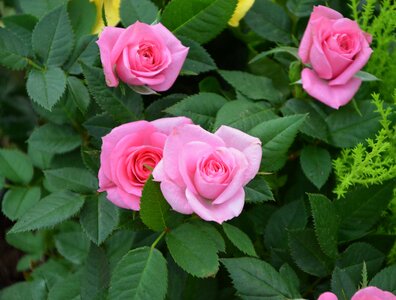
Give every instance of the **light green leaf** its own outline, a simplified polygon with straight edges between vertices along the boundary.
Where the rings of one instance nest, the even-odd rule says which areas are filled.
[[[13,32],[24,45],[17,49],[18,53],[22,53],[20,51],[27,51],[29,57],[33,54],[32,45],[32,32],[34,28],[38,21],[34,16],[26,14],[15,14],[9,15],[2,18],[2,20],[6,28]],[[5,47],[9,47],[6,44]],[[10,43],[10,41],[7,42]]]
[[[225,242],[222,236],[216,228],[208,222],[200,221],[195,221],[190,223],[188,223],[195,227],[203,233],[208,238],[212,241],[216,248],[218,252],[225,252],[226,250]]]
[[[0,291],[0,299],[3,300],[45,300],[47,296],[45,281],[41,280],[35,280],[28,282],[22,282],[14,284]]]
[[[37,150],[46,153],[62,154],[70,151],[80,146],[81,142],[80,136],[75,133],[74,131],[67,127],[63,126],[59,126],[49,123],[35,129],[31,135],[28,140],[29,145],[33,147]]]
[[[396,274],[396,264],[393,265],[388,267],[384,269],[377,274],[376,274],[374,278],[370,281],[369,286],[374,286],[386,291],[396,294],[396,280],[395,282]]]
[[[2,212],[10,219],[14,221],[18,219],[23,215],[33,206],[40,200],[41,192],[39,187],[23,188],[25,187],[14,187],[7,191],[7,192],[4,196],[2,203]]]
[[[192,0],[188,1],[182,0],[172,0],[166,7],[162,15],[161,21],[165,27],[166,27],[178,36],[184,36],[202,44],[207,42],[212,39],[222,31],[226,26],[236,7],[237,1],[235,0]]]
[[[119,223],[119,209],[112,203],[106,199],[106,195],[103,193],[98,196],[99,197],[94,196],[87,199],[83,208],[80,215],[80,222],[83,229],[92,242],[94,242],[97,246],[104,242],[107,238],[113,231]]]
[[[88,254],[90,243],[87,237],[84,232],[80,230],[81,231],[62,232],[56,235],[55,236],[55,245],[58,252],[64,257],[71,262],[78,265],[82,263],[86,258]]]
[[[140,216],[144,224],[151,229],[155,231],[164,231],[167,227],[167,219],[169,214],[170,208],[161,191],[159,183],[152,180],[152,177],[150,177],[145,184],[143,190],[140,205]]]
[[[336,258],[338,255],[337,240],[338,242],[338,231],[340,220],[334,205],[326,196],[318,194],[308,194],[311,206],[312,214],[314,222],[315,232],[317,239],[322,250],[325,254],[332,258]]]
[[[120,15],[122,24],[126,27],[138,21],[149,24],[153,23],[156,19],[158,14],[158,10],[156,6],[149,0],[138,0],[140,1],[132,0],[121,0]]]
[[[360,79],[363,81],[380,81],[380,79],[375,76],[374,75],[367,72],[361,71],[359,71],[353,76]]]
[[[18,0],[19,3],[22,9],[25,13],[30,14],[38,18],[40,18],[55,8],[66,2],[66,0],[44,0],[46,1],[41,0],[37,1],[25,0]]]
[[[67,13],[66,6],[60,6],[43,17],[36,26],[33,32],[32,39],[33,50],[45,66],[61,66],[69,57],[73,49],[74,39],[72,27]]]
[[[59,190],[66,189],[77,192],[84,193],[90,193],[95,192],[98,188],[98,181],[97,177],[93,176],[88,170],[81,168],[77,168],[68,167],[59,169],[45,170],[44,172],[48,185],[51,189],[51,191],[55,191]]]
[[[162,255],[161,252],[156,249],[151,249],[147,247],[143,247],[128,252],[119,262],[113,272],[111,279],[108,299],[127,300],[133,299],[136,300],[161,300],[165,298],[167,287],[167,272],[166,261]],[[155,288],[151,285],[155,282]]]
[[[287,157],[287,151],[292,144],[300,126],[301,126],[305,119],[306,115],[295,115],[262,122],[247,132],[248,133],[259,138],[262,142],[263,154],[262,167],[267,171],[275,171],[280,169],[286,163]]]
[[[264,178],[260,176],[258,176],[252,180],[248,185],[244,187],[245,193],[245,202],[260,203],[266,201],[274,200],[274,197],[270,188],[268,184]]]
[[[179,37],[179,38],[184,46],[189,47],[188,55],[183,65],[181,72],[181,74],[190,75],[197,75],[201,73],[206,72],[217,69],[216,63],[214,61],[207,51],[198,43],[192,40],[183,37]]]
[[[38,104],[48,110],[51,110],[54,105],[59,101],[64,92],[66,88],[66,76],[64,72],[60,68],[56,67],[51,67],[46,70],[41,70],[33,69],[29,72],[27,81],[26,86],[29,97]]]
[[[314,146],[308,145],[301,151],[300,159],[300,163],[303,171],[306,177],[319,189],[325,184],[330,174],[332,168],[332,164],[331,157],[329,153],[326,149]]]
[[[75,215],[81,208],[84,202],[84,198],[83,197],[67,191],[62,191],[60,192],[52,193],[37,203],[37,205],[32,208],[22,216],[9,232],[13,233],[46,228],[47,228],[57,224]]]
[[[259,76],[244,72],[238,71],[228,71],[222,70],[218,73],[232,86],[237,90],[249,98],[253,100],[269,100],[270,102],[277,103],[281,100],[281,93],[276,89],[274,87],[271,79],[263,76]]]
[[[0,149],[0,174],[6,178],[14,182],[19,183],[26,184],[30,182],[33,176],[33,166],[31,161],[29,157],[21,151],[12,149]]]
[[[166,109],[165,111],[173,115],[178,116],[185,116],[191,118],[194,123],[198,124],[207,129],[211,127],[215,121],[215,117],[218,111],[227,101],[226,99],[221,96],[217,94],[211,93],[201,93],[186,98],[172,106]]]
[[[45,232],[44,231],[34,232],[7,233],[5,238],[7,243],[18,249],[30,254],[37,253],[44,253],[46,244],[45,237]]]
[[[90,97],[88,91],[86,87],[81,80],[73,76],[69,76],[67,80],[67,83],[69,94],[72,100],[82,113],[85,113],[90,103]]]
[[[242,252],[250,256],[258,257],[252,242],[246,233],[245,233],[238,228],[232,225],[227,223],[223,223],[222,225],[225,233],[231,242]]]
[[[28,61],[27,57],[29,54],[29,50],[22,39],[13,31],[7,30],[9,29],[0,28],[0,64],[4,66],[13,70],[20,70],[24,69],[27,65]]]
[[[281,300],[293,298],[286,283],[276,270],[269,264],[259,259],[243,257],[243,258],[222,259],[221,261],[225,266],[230,275],[234,286],[237,291],[237,295],[243,299],[250,300],[258,299],[267,300]]]
[[[291,41],[290,32],[291,34],[291,23],[289,18],[286,12],[279,5],[275,3],[270,0],[261,0],[255,2],[255,3],[246,16],[245,19],[246,22],[252,30],[263,38],[274,42],[285,43],[290,43]]]
[[[188,223],[186,223],[169,232],[166,237],[166,243],[171,254],[176,263],[183,269],[194,276],[201,277],[208,277],[213,275],[218,271],[219,263],[218,265],[217,247],[213,240],[197,227]]]
[[[314,5],[320,5],[320,4],[324,5],[325,1],[321,0],[288,0],[286,4],[288,9],[296,16],[299,17],[306,17],[310,15],[313,9]]]

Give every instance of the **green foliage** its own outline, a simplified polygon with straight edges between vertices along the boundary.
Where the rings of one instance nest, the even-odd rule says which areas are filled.
[[[216,63],[213,60],[209,53],[198,43],[192,40],[182,37],[179,38],[184,46],[189,47],[189,50],[187,58],[184,64],[182,69],[181,74],[190,75],[197,75],[201,73],[206,72],[217,69]]]
[[[251,256],[257,257],[257,254],[254,248],[253,244],[248,236],[242,231],[238,228],[232,225],[227,223],[223,223],[223,229],[225,233],[230,240],[239,250],[248,255]]]
[[[374,278],[370,281],[369,285],[371,286],[375,286],[379,288],[390,292],[394,294],[396,293],[396,283],[394,279],[396,275],[396,265],[392,265],[384,269],[374,276]]]
[[[33,166],[28,156],[20,151],[16,150],[0,149],[0,174],[6,178],[14,182],[18,183],[22,183],[26,184],[29,183],[33,176]]]
[[[248,202],[258,203],[266,201],[274,200],[274,196],[268,184],[264,178],[258,176],[250,182],[244,189],[245,189],[246,196],[245,201]]]
[[[124,26],[126,27],[138,21],[149,24],[153,23],[156,19],[158,12],[157,8],[151,1],[147,0],[136,1],[132,0],[121,0],[120,14],[121,20]]]
[[[311,182],[319,189],[324,185],[328,178],[330,174],[332,165],[331,162],[331,157],[329,153],[326,149],[311,146],[303,147],[300,158],[300,162],[302,169],[304,173]]]
[[[26,67],[28,62],[27,57],[29,53],[29,50],[20,37],[9,30],[2,28],[0,30],[0,64],[6,67],[10,68],[14,70],[20,70]]]
[[[21,187],[15,187],[8,190],[4,196],[2,203],[2,210],[3,214],[7,216],[9,219],[14,221],[18,219],[22,216],[32,207],[40,200],[41,192],[39,187],[33,187],[29,188]]]

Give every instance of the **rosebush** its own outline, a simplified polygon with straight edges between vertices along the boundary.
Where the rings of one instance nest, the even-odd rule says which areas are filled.
[[[0,54],[0,181],[2,236],[0,240],[0,299],[145,299],[150,300],[163,299],[396,299],[396,47],[396,2],[389,0],[304,0],[120,0],[6,0],[1,3]]]

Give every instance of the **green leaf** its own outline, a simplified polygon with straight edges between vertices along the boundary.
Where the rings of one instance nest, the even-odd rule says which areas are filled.
[[[237,291],[237,295],[243,299],[250,300],[258,299],[267,300],[281,300],[293,298],[289,289],[286,283],[276,270],[269,264],[256,258],[250,258],[245,257],[241,258],[222,259],[221,261],[225,266],[230,275],[234,286]]]
[[[267,171],[276,171],[283,167],[287,159],[287,151],[292,144],[300,126],[302,125],[305,119],[306,115],[295,115],[262,122],[247,132],[248,133],[259,138],[262,142],[263,154],[262,167]]]
[[[116,120],[122,122],[128,122],[132,121],[137,120],[137,116],[135,114],[128,106],[123,100],[114,93],[113,89],[108,88],[105,82],[105,78],[102,69],[82,64],[83,72],[86,79],[88,83],[88,87],[90,92],[98,104],[103,110],[107,112]]]
[[[73,76],[69,76],[67,80],[67,84],[69,93],[73,101],[82,113],[85,113],[90,103],[90,97],[88,91],[86,87],[81,80]]]
[[[255,2],[255,3],[246,16],[245,19],[246,22],[253,31],[263,38],[274,42],[285,43],[291,43],[290,31],[291,33],[291,23],[289,18],[285,11],[278,5],[270,0],[261,0]]]
[[[156,19],[158,14],[158,10],[156,6],[149,0],[141,0],[137,1],[133,0],[121,0],[120,15],[122,24],[126,27],[138,21],[149,24],[153,23]]]
[[[247,234],[242,231],[238,228],[232,225],[227,223],[223,223],[222,225],[225,233],[231,242],[242,252],[250,256],[258,257],[253,244]]]
[[[147,181],[144,186],[140,203],[140,216],[144,224],[151,229],[155,231],[164,231],[167,227],[167,219],[169,214],[170,208],[161,191],[159,183],[152,180],[151,176]]]
[[[58,281],[49,291],[48,296],[48,300],[79,300],[80,294],[81,277],[81,273],[78,272],[70,275],[63,279]]]
[[[81,142],[80,136],[75,133],[74,131],[67,127],[63,126],[59,126],[49,123],[35,129],[31,135],[28,140],[29,145],[35,149],[47,153],[62,154],[70,151],[80,146]]]
[[[10,233],[14,233],[45,228],[47,228],[57,224],[75,215],[81,208],[84,202],[84,198],[83,197],[67,191],[62,191],[53,193],[44,198],[20,218],[10,231]]]
[[[83,63],[87,65],[92,66],[95,62],[98,56],[99,51],[98,47],[96,43],[97,37],[96,35],[84,35],[78,39],[73,51],[70,57],[66,63],[64,69],[68,71],[69,74],[74,74],[74,75],[82,73],[82,69],[80,63]]]
[[[226,248],[224,240],[222,236],[216,228],[208,222],[199,221],[196,221],[189,223],[194,226],[204,234],[212,241],[216,248],[218,252],[225,252]]]
[[[66,76],[64,72],[60,68],[56,67],[51,67],[46,70],[39,70],[33,69],[29,72],[27,81],[26,86],[29,97],[38,104],[48,110],[51,110],[54,105],[59,101],[64,92],[66,88]]]
[[[18,0],[19,3],[22,9],[25,13],[30,14],[38,18],[40,18],[49,12],[53,9],[66,2],[66,0],[40,0],[36,1],[26,0]]]
[[[318,194],[308,194],[311,206],[312,214],[314,222],[315,232],[320,246],[323,252],[327,255],[332,258],[336,258],[338,255],[337,241],[338,239],[338,230],[340,221],[336,209],[334,205],[326,196]]]
[[[322,4],[323,6],[325,1],[319,0],[288,0],[286,4],[288,9],[296,16],[299,17],[306,17],[310,15],[313,9],[314,5],[319,5]]]
[[[20,70],[24,69],[27,65],[28,61],[27,57],[29,54],[29,48],[25,44],[23,40],[13,31],[7,30],[9,29],[0,28],[0,64],[13,70]]]
[[[179,37],[179,38],[184,46],[189,47],[188,55],[183,65],[181,72],[181,74],[190,75],[197,75],[201,73],[206,72],[217,69],[216,63],[214,61],[207,51],[198,43],[192,40],[183,37]]]
[[[217,247],[211,238],[198,228],[192,224],[186,223],[169,232],[166,237],[166,242],[169,250],[173,258],[178,265],[187,272],[194,276],[201,277],[208,277],[215,274],[218,270],[219,264],[218,265]]]
[[[298,48],[286,46],[280,46],[267,51],[261,53],[257,55],[251,60],[250,59],[249,64],[251,64],[260,60],[268,56],[269,55],[279,53],[287,53],[291,55],[298,60],[300,59],[298,53]]]
[[[326,149],[310,145],[305,147],[301,150],[300,162],[302,169],[306,177],[319,189],[325,184],[330,174],[332,168],[332,164],[331,157],[329,153]]]
[[[26,184],[30,182],[33,176],[33,167],[32,163],[30,159],[27,155],[22,152],[18,150],[8,149],[0,149],[0,174],[6,178],[14,182],[19,183]]]
[[[226,26],[236,7],[237,1],[235,0],[192,0],[188,1],[182,0],[172,0],[166,7],[162,15],[161,21],[165,27],[166,27],[178,36],[184,36],[193,40],[201,44],[209,41],[221,32]]]
[[[218,111],[227,101],[226,99],[221,96],[217,94],[211,93],[201,93],[186,98],[172,106],[166,109],[165,111],[173,115],[178,116],[185,116],[191,118],[193,122],[200,125],[205,128],[210,128],[213,124],[215,120],[215,117]]]
[[[340,241],[350,241],[361,237],[367,234],[374,224],[378,221],[381,216],[382,211],[386,209],[393,196],[393,190],[395,186],[395,180],[390,180],[381,185],[372,186],[368,188],[360,187],[348,193],[346,198],[336,200],[335,203],[338,213],[341,217],[340,231],[339,236]]]
[[[106,299],[107,290],[110,280],[110,275],[109,262],[107,257],[103,250],[95,245],[91,244],[91,245],[87,260],[84,267],[82,275],[81,290],[81,300],[102,300]]]
[[[45,232],[41,231],[35,233],[31,232],[9,233],[6,234],[5,239],[7,243],[18,249],[30,254],[37,253],[44,253],[45,249]]]
[[[111,279],[108,299],[114,299],[121,300],[125,299],[146,300],[160,300],[165,298],[167,287],[167,272],[166,261],[163,257],[160,251],[154,248],[143,247],[128,252],[119,262],[113,272]],[[151,285],[155,282],[155,288]]]
[[[360,79],[363,81],[370,81],[368,82],[375,81],[380,81],[380,79],[375,76],[374,75],[367,72],[361,71],[359,71],[353,76]]]
[[[119,210],[116,206],[106,199],[106,195],[103,193],[98,196],[99,197],[94,196],[87,199],[83,208],[80,215],[80,222],[83,229],[92,242],[94,242],[97,246],[104,242],[117,226],[119,222]]]
[[[359,112],[351,104],[339,110],[332,112],[326,119],[329,128],[330,136],[330,143],[334,146],[342,148],[353,147],[360,142],[364,142],[368,137],[372,137],[377,133],[380,128],[379,119],[379,115],[375,110],[375,106],[368,101],[359,101],[357,104]]]
[[[188,97],[188,95],[184,94],[172,94],[165,97],[159,99],[151,103],[150,104],[146,109],[145,115],[146,119],[150,121],[163,117],[168,115],[163,111],[167,108],[175,104],[183,99]]]
[[[68,59],[73,49],[74,38],[71,24],[67,13],[66,6],[62,5],[49,13],[42,18],[36,26],[33,32],[32,39],[33,50],[45,66],[61,66]]]
[[[98,179],[94,176],[87,170],[82,168],[78,168],[66,167],[66,168],[47,170],[44,171],[45,177],[53,192],[54,191],[65,189],[77,192],[84,193],[90,193],[95,192],[98,188]]]
[[[259,76],[244,72],[238,71],[228,71],[222,70],[218,73],[232,86],[237,90],[249,98],[255,100],[269,100],[270,102],[277,103],[279,102],[281,97],[281,93],[276,89],[274,87],[271,79],[263,76]]]
[[[345,270],[339,269],[337,266],[332,273],[331,284],[331,290],[337,295],[339,299],[351,299],[352,297],[355,293],[357,289],[355,284],[349,275]]]
[[[87,130],[89,134],[90,135],[98,139],[99,139],[109,133],[113,128],[117,126],[117,125],[114,121],[107,113],[102,113],[104,114],[99,114],[89,119],[85,122],[84,121],[83,125]]]
[[[33,206],[40,200],[41,192],[39,187],[23,188],[25,187],[14,187],[7,191],[7,192],[4,196],[2,203],[2,212],[10,219],[14,221],[18,219],[23,215]]]
[[[71,262],[78,265],[82,263],[86,258],[88,254],[90,243],[87,237],[81,229],[80,231],[62,232],[56,235],[55,236],[55,245],[58,252],[64,257]]]
[[[92,33],[96,20],[96,8],[95,4],[88,0],[70,0],[67,7],[70,19],[74,34],[78,37]]]
[[[245,193],[245,202],[260,203],[266,201],[275,200],[271,190],[268,184],[264,178],[259,176],[258,176],[251,181],[250,181],[248,185],[244,187]]]
[[[217,129],[222,125],[226,125],[247,132],[261,122],[277,118],[279,117],[269,108],[261,102],[256,103],[244,100],[237,100],[235,101],[231,101],[222,106],[218,112],[215,121],[214,128]]]
[[[299,292],[300,286],[300,282],[299,278],[293,268],[291,267],[286,263],[284,263],[279,270],[279,272],[281,276],[288,286],[289,289],[292,294],[293,298],[301,298],[301,296]]]
[[[312,137],[317,138],[321,140],[326,142],[328,141],[329,131],[328,126],[325,120],[326,115],[315,102],[311,101],[306,101],[298,99],[289,99],[284,105],[281,109],[282,113],[287,116],[291,115],[300,114],[308,114],[306,118],[304,123],[301,125],[300,130],[303,133]]]
[[[33,281],[27,282],[22,282],[14,284],[0,291],[0,299],[3,300],[45,300],[47,296],[46,287],[45,282],[41,280],[37,280]]]
[[[385,291],[388,291],[394,294],[396,294],[396,280],[395,282],[396,274],[396,264],[393,265],[388,267],[384,269],[377,274],[376,274],[374,278],[370,281],[369,286],[374,286],[379,288]]]
[[[51,289],[57,281],[62,281],[68,275],[70,271],[65,265],[63,260],[56,260],[50,257],[46,262],[35,268],[31,274],[34,280],[39,279],[43,279],[45,282],[48,289]]]
[[[11,15],[1,18],[6,28],[12,32],[23,42],[24,46],[28,51],[29,55],[33,53],[32,46],[32,32],[34,28],[38,21],[34,16],[27,14],[18,14],[14,15]]]
[[[326,276],[331,273],[332,268],[332,264],[328,257],[324,254],[320,248],[319,244],[317,243],[314,231],[310,229],[305,229],[301,230],[289,231],[289,245],[291,252],[293,258],[298,267],[302,270],[307,273],[318,277],[322,277]]]

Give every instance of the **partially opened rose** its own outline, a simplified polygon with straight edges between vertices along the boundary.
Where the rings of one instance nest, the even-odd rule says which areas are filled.
[[[308,94],[329,106],[336,109],[343,105],[347,104],[353,97],[361,85],[361,80],[353,76],[367,63],[372,51],[369,45],[371,42],[371,36],[361,30],[356,22],[346,18],[336,11],[323,6],[316,6],[313,10],[299,48],[299,55],[303,63],[311,65],[311,68],[305,68],[301,73],[303,87]]]
[[[172,86],[179,74],[188,53],[189,48],[183,46],[179,40],[166,28],[161,24],[152,25],[136,22],[125,29],[114,27],[105,27],[97,42],[100,50],[100,55],[103,67],[107,85],[111,87],[117,87],[120,80],[133,87],[139,87],[141,93],[149,93],[153,91],[166,91]]]
[[[260,167],[262,152],[260,140],[236,129],[226,126],[222,126],[213,134],[196,125],[186,125],[175,128],[169,136],[165,144],[162,161],[158,164],[153,173],[154,180],[161,182],[161,190],[165,198],[175,211],[185,214],[195,213],[205,220],[221,223],[240,214],[244,205],[245,199],[244,186],[254,178]]]
[[[366,287],[356,292],[351,299],[352,300],[396,300],[396,296],[391,293],[387,291],[384,291],[376,287]],[[337,296],[334,294],[330,292],[326,292],[326,293],[321,294],[318,300],[338,300]]]
[[[144,121],[140,121],[128,123],[115,128],[108,134],[102,138],[102,146],[100,160],[101,164],[98,176],[99,178],[99,192],[107,192],[107,199],[120,207],[135,210],[139,210],[140,206],[140,200],[144,184],[149,177],[153,169],[162,158],[164,145],[167,137],[173,128],[185,124],[190,124],[191,120],[184,117],[178,117],[174,118],[165,118],[150,122]]]

